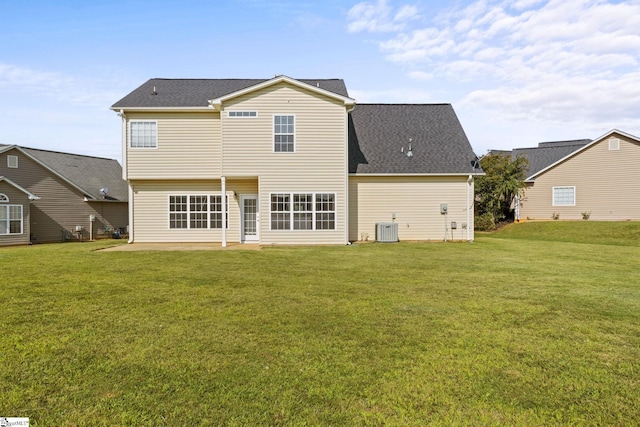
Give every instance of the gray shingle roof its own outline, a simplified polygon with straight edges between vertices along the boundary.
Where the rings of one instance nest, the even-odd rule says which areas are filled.
[[[19,148],[76,186],[84,191],[86,196],[99,200],[121,201],[126,202],[128,198],[128,190],[127,183],[122,178],[122,168],[117,160],[97,157],[51,151],[24,147]],[[108,187],[109,191],[105,199],[100,193],[100,188]],[[7,145],[0,144],[0,147],[7,147]]]
[[[110,107],[115,109],[124,108],[170,108],[207,107],[210,101],[264,82],[271,79],[169,79],[155,78],[149,80]],[[343,96],[348,97],[348,93],[344,81],[340,79],[296,79],[302,82]]]
[[[527,159],[529,163],[526,173],[527,178],[529,178],[546,168],[588,144],[593,141],[585,138],[579,140],[540,142],[537,147],[529,148],[517,148],[511,151],[504,151],[492,150],[491,153],[495,153],[510,154],[514,157],[523,157]]]
[[[471,163],[476,157],[451,104],[357,104],[349,118],[349,173],[368,174],[463,174],[482,173],[481,169],[474,170]],[[411,137],[413,157],[406,156]]]

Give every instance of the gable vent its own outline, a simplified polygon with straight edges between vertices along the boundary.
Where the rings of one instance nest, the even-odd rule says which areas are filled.
[[[615,151],[620,150],[620,139],[616,138],[613,138],[609,139],[609,150],[611,151]]]
[[[7,167],[10,168],[18,168],[18,156],[12,155],[8,155],[7,158]]]

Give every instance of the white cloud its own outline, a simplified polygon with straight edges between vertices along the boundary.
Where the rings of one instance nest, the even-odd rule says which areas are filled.
[[[395,14],[392,7],[388,5],[387,0],[379,0],[375,3],[365,2],[358,3],[349,10],[347,16],[349,23],[346,29],[352,33],[363,31],[376,32],[386,32],[399,31],[403,29],[408,21],[418,18],[416,6],[403,5]]]
[[[104,108],[122,95],[117,92],[119,85],[113,78],[102,80],[97,77],[92,80],[55,72],[32,69],[9,64],[0,63],[0,89],[8,93],[18,93],[36,98],[55,98],[61,101],[69,102],[74,105],[90,106]]]
[[[640,74],[637,70],[640,64],[640,1],[570,0],[477,0],[460,7],[439,11],[427,25],[407,27],[389,25],[386,30],[396,32],[378,44],[388,61],[409,69],[408,76],[418,80],[466,85],[469,91],[461,96],[465,106],[494,111],[513,120],[578,123],[616,122],[629,123],[640,113]],[[384,1],[358,4],[378,7],[378,15],[391,16],[391,7]],[[368,26],[361,24],[360,30],[374,31],[375,25]],[[371,23],[374,19],[362,20]]]

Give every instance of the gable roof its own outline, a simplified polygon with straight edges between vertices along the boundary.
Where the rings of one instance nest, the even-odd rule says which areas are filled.
[[[11,145],[0,144],[0,152],[16,149],[68,183],[83,193],[89,200],[126,202],[128,198],[128,185],[122,178],[122,169],[117,160],[75,154],[65,153]],[[100,188],[110,188],[105,198],[100,192]]]
[[[155,78],[149,80],[112,105],[111,110],[130,109],[210,109],[210,100],[217,100],[238,92],[269,83],[286,80],[290,82],[299,82],[310,88],[339,96],[345,98],[349,98],[345,84],[342,79],[292,79],[285,76],[277,76],[271,79],[169,79]]]
[[[525,148],[518,148],[511,150],[491,150],[489,154],[499,154],[512,156],[513,158],[522,157],[526,158],[529,162],[526,171],[527,180],[530,180],[532,176],[563,158],[588,144],[592,141],[588,139],[583,139],[579,140],[540,142],[537,147]]]
[[[349,174],[405,174],[409,175],[422,174],[455,175],[482,174],[482,169],[473,169],[472,162],[477,158],[453,109],[450,104],[358,104],[349,115]],[[413,157],[407,157],[410,138]]]
[[[0,182],[5,182],[20,191],[24,193],[28,196],[29,200],[37,200],[41,198],[37,196],[20,186],[8,178],[4,176],[0,176]]]

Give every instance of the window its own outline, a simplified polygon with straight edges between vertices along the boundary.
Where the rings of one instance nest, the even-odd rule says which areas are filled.
[[[290,220],[291,216],[290,211],[290,194],[277,193],[279,194],[271,194],[271,230],[290,230]]]
[[[335,230],[335,195],[332,193],[316,194],[316,230]]]
[[[553,187],[553,206],[575,206],[575,186],[562,186],[560,187]]]
[[[275,193],[271,195],[271,205],[271,230],[335,230],[336,222],[335,193]]]
[[[233,118],[254,118],[258,116],[257,111],[228,111],[228,117]]]
[[[8,155],[7,158],[7,167],[10,168],[18,168],[18,156],[12,155]]]
[[[22,205],[0,205],[0,235],[15,234],[23,234],[23,209]]]
[[[295,117],[292,115],[274,115],[274,152],[294,152],[295,132]]]
[[[294,230],[313,230],[313,194],[293,194],[293,208],[294,214],[293,218]]]
[[[157,122],[153,121],[132,121],[130,124],[130,148],[157,148]]]
[[[169,198],[169,229],[218,229],[222,228],[222,195],[171,195]],[[228,213],[228,196],[226,199],[226,211],[225,215],[226,223],[226,228],[229,228]]]
[[[9,202],[9,197],[4,194],[0,193],[0,202]]]

